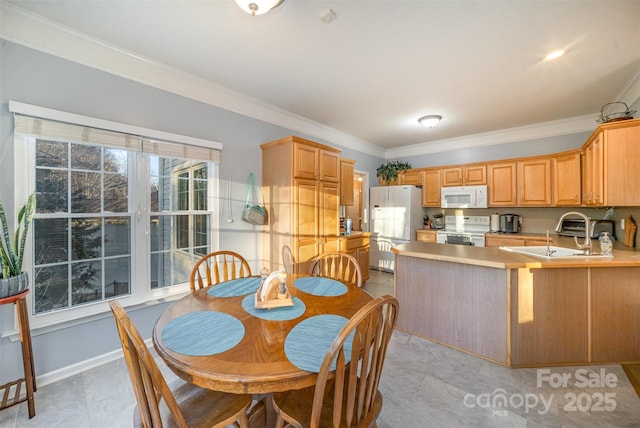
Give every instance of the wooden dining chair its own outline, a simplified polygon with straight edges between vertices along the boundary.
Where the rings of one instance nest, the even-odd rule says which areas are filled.
[[[293,269],[295,261],[293,255],[291,247],[285,244],[282,248],[282,261],[284,269],[286,273],[293,273]]]
[[[320,368],[315,386],[300,390],[277,393],[273,396],[274,408],[277,414],[276,428],[281,428],[288,424],[295,427],[307,428],[346,427],[365,427],[374,426],[382,408],[382,396],[378,388],[388,345],[396,323],[398,311],[398,301],[389,295],[376,298],[363,307],[349,320],[336,337],[328,350]],[[351,340],[351,351],[348,355],[344,345]]]
[[[252,275],[250,267],[246,259],[236,252],[230,251],[217,251],[208,254],[199,259],[194,266],[190,278],[190,284],[192,292],[196,292],[199,289],[217,284],[221,282],[239,278],[248,277]]]
[[[118,301],[112,299],[110,306],[115,319],[136,399],[137,405],[134,415],[134,426],[147,428],[170,427],[225,427],[231,424],[243,428],[248,427],[248,410],[252,402],[252,396],[247,394],[230,394],[204,389],[188,383],[184,383],[172,391],[169,387],[153,357],[132,321]],[[162,399],[165,404],[161,406]]]
[[[349,254],[337,251],[330,251],[320,254],[314,258],[310,267],[309,274],[313,276],[320,276],[334,279],[354,285],[358,287],[362,287],[362,273],[358,262],[354,257]]]

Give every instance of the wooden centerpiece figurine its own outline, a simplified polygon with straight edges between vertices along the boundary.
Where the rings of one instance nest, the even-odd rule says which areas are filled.
[[[286,281],[287,279],[287,274],[283,270],[275,271],[268,275],[261,284],[255,295],[255,309],[268,309],[289,306],[293,306],[294,304],[288,289]]]

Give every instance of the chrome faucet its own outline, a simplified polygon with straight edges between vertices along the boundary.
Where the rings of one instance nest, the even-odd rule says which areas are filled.
[[[591,255],[592,253],[591,231],[590,229],[591,225],[589,217],[582,213],[574,211],[565,213],[561,216],[555,229],[557,233],[561,231],[562,227],[563,220],[567,217],[571,215],[581,217],[585,222],[585,229],[584,231],[585,235],[583,244],[579,244],[577,236],[573,236],[578,249],[584,250],[586,255]]]

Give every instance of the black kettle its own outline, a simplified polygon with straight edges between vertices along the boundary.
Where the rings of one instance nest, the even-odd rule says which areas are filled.
[[[520,216],[516,214],[501,214],[500,217],[500,230],[504,233],[516,233],[520,231]]]

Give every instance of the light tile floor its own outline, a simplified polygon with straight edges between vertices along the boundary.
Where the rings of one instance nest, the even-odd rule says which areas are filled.
[[[380,388],[384,396],[384,406],[377,425],[381,428],[475,427],[640,427],[640,400],[619,365],[551,368],[548,372],[541,369],[510,369],[396,330],[390,344]],[[124,361],[120,359],[61,381],[39,388],[36,394],[36,417],[29,421],[25,403],[0,412],[0,428],[26,427],[107,428],[131,426],[134,399]],[[371,278],[364,287],[373,295],[392,293],[392,274],[371,270]],[[581,379],[602,380],[602,374],[609,377],[611,385],[599,388],[591,383],[581,385]],[[570,376],[565,385],[557,385],[545,379],[555,380]],[[166,367],[163,372],[168,379],[176,378]]]

